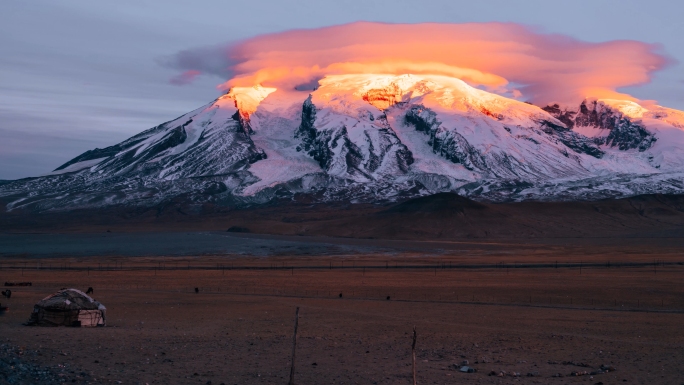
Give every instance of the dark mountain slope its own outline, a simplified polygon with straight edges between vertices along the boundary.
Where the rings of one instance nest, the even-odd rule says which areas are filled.
[[[285,201],[265,207],[239,209],[214,206],[192,207],[185,206],[182,200],[151,208],[124,208],[74,211],[58,213],[11,212],[0,214],[0,232],[42,231],[49,232],[160,231],[192,231],[201,230],[224,231],[232,227],[244,228],[253,233],[386,239],[431,240],[556,238],[635,237],[684,237],[684,195],[645,195],[622,199],[587,202],[557,202],[481,203],[450,193],[440,193],[389,206],[379,206],[359,204],[322,205],[306,203],[306,196],[294,203]]]

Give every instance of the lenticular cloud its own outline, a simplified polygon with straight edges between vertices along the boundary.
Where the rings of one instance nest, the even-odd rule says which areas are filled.
[[[166,59],[163,64],[194,75],[200,73],[218,75],[227,80],[221,87],[261,85],[280,87],[294,87],[301,84],[308,84],[327,75],[345,73],[401,74],[405,73],[446,75],[459,78],[473,85],[538,103],[573,102],[589,97],[632,99],[629,95],[619,94],[617,88],[649,82],[651,73],[668,65],[668,59],[658,52],[659,46],[635,41],[584,42],[563,35],[539,33],[528,27],[510,23],[444,24],[388,24],[360,22],[350,24],[307,30],[296,30],[259,36],[229,45],[186,50]],[[189,80],[187,76],[174,79]]]

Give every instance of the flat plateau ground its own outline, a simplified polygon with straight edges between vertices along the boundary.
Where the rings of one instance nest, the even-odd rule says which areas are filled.
[[[14,234],[1,236],[0,281],[32,281],[32,287],[14,287],[11,300],[0,298],[11,309],[0,317],[0,343],[13,347],[14,360],[49,368],[67,383],[187,384],[284,384],[288,382],[295,308],[300,307],[296,368],[297,384],[411,384],[411,331],[417,329],[417,375],[419,384],[680,384],[684,382],[684,259],[681,239],[560,239],[525,241],[411,242],[215,234],[170,232],[147,234],[149,241],[170,249],[163,255],[148,250],[140,232],[126,235],[68,234]],[[95,288],[94,297],[107,306],[107,328],[54,328],[22,326],[37,301],[62,287]],[[617,370],[606,374],[571,376],[572,372],[595,371],[603,364],[614,366]],[[466,359],[477,373],[461,373],[453,367]],[[487,376],[491,372],[521,373],[521,377]],[[13,373],[3,373],[0,380],[7,382]],[[203,242],[213,245],[207,249],[193,244]]]

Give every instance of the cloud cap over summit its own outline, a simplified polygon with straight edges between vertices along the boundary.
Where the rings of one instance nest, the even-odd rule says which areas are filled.
[[[662,69],[673,61],[661,52],[661,46],[630,40],[620,40],[596,43],[582,41],[559,34],[546,34],[526,26],[513,23],[487,23],[445,24],[441,23],[399,24],[358,22],[348,24],[312,29],[302,29],[263,35],[226,45],[185,50],[162,60],[163,64],[186,73],[217,75],[227,80],[221,87],[262,85],[281,87],[293,87],[328,75],[344,73],[432,74],[453,76],[495,92],[510,95],[539,104],[555,102],[574,103],[587,97],[613,98],[635,100],[631,96],[618,92],[619,87],[648,83],[653,72]]]

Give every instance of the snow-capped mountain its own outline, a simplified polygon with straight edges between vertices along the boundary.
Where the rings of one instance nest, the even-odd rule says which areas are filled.
[[[206,203],[238,205],[258,204],[306,193],[314,201],[385,202],[450,190],[477,199],[497,201],[533,199],[549,200],[590,199],[660,192],[677,193],[684,191],[684,112],[658,106],[646,107],[630,101],[606,100],[586,100],[578,106],[549,105],[542,108],[474,88],[457,78],[423,75],[356,75],[327,76],[312,91],[290,90],[260,87],[234,88],[216,100],[192,112],[141,133],[111,147],[87,151],[45,176],[0,184],[0,195],[10,211],[21,208],[44,210],[98,207],[116,205],[151,206],[171,201],[200,206]]]

